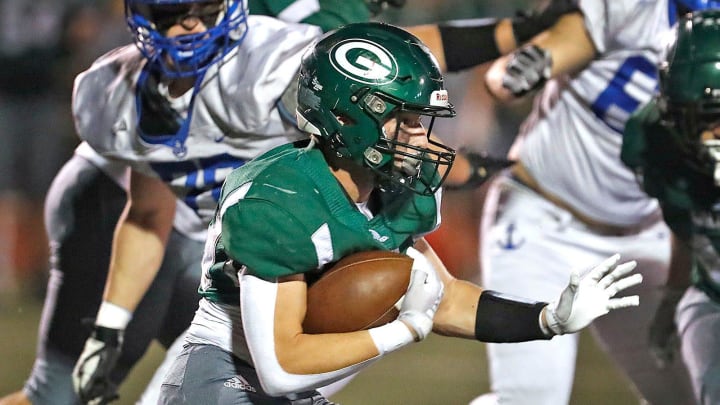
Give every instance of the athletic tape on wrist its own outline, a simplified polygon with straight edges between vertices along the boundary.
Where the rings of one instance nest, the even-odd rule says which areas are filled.
[[[549,305],[553,304],[549,304],[545,307],[545,311],[541,310],[538,317],[538,324],[544,335],[550,338],[557,334],[551,329],[550,329],[548,324],[546,324],[547,321],[548,323],[548,317],[550,312],[549,309]],[[545,313],[546,314],[545,318],[545,322],[543,320],[543,313]]]
[[[383,326],[372,328],[368,330],[381,356],[382,355],[394,351],[414,341],[413,335],[405,324],[400,321],[396,320]]]
[[[561,335],[565,333],[563,329],[560,324],[560,320],[558,319],[554,309],[557,303],[554,302],[549,304],[545,313],[545,320],[547,328],[545,328],[541,323],[541,326],[546,333],[547,334],[557,335]]]
[[[110,328],[123,330],[126,328],[132,317],[132,312],[124,308],[107,301],[103,301],[98,311],[95,324],[99,326]]]

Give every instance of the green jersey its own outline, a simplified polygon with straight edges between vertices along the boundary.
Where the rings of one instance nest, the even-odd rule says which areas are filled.
[[[715,300],[720,302],[720,192],[712,177],[697,169],[696,165],[688,160],[681,151],[682,145],[678,142],[679,138],[674,129],[662,123],[659,108],[654,100],[632,115],[625,128],[621,157],[624,163],[635,170],[641,180],[644,190],[651,196],[657,198],[662,208],[664,218],[667,224],[680,239],[685,241],[692,247],[694,263],[692,277],[694,284]]]
[[[370,12],[364,0],[319,0],[308,2],[296,0],[249,0],[249,9],[252,14],[275,16],[285,21],[304,23],[319,26],[324,31],[328,31],[350,23],[370,21]]]
[[[214,220],[210,224],[203,263],[203,277],[200,288],[201,295],[211,300],[238,305],[237,271],[244,267],[246,272],[267,279],[307,272],[310,280],[320,275],[328,265],[351,253],[370,250],[387,250],[404,251],[419,237],[435,229],[439,222],[439,196],[423,196],[412,192],[392,193],[375,190],[366,207],[357,205],[350,199],[330,171],[320,150],[307,147],[307,141],[278,147],[235,170],[225,180]]]

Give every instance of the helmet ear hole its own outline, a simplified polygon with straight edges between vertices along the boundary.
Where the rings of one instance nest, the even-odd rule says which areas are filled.
[[[355,125],[356,123],[357,122],[350,117],[345,114],[334,112],[336,118],[338,122],[342,127],[351,126]]]

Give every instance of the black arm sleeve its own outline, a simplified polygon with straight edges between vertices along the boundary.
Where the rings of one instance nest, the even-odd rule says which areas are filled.
[[[515,163],[516,162],[503,158],[490,156],[485,153],[479,153],[460,149],[459,152],[465,156],[470,166],[471,174],[465,183],[456,185],[450,184],[445,185],[444,188],[450,190],[464,190],[477,188],[486,182],[492,176]]]
[[[551,0],[550,4],[544,9],[540,11],[522,12],[518,12],[516,16],[512,21],[513,34],[515,38],[516,45],[519,46],[554,24],[562,15],[574,12],[581,12],[574,0]]]
[[[498,20],[492,19],[467,19],[448,22],[438,25],[440,33],[448,71],[454,72],[470,68],[495,59],[500,56],[495,39],[495,30]]]
[[[455,72],[476,66],[495,59],[501,56],[495,38],[495,30],[499,19],[467,19],[446,22],[438,25],[440,31],[448,72]],[[520,12],[512,19],[512,29],[516,44],[519,46],[554,24],[562,15],[581,11],[574,0],[551,0],[550,4],[544,9],[540,11]]]
[[[499,19],[467,19],[447,22],[438,25],[440,32],[448,71],[453,72],[473,67],[495,59],[501,56],[495,40],[495,30]],[[581,11],[574,0],[552,0],[544,10],[527,12],[519,12],[512,20],[512,29],[516,44],[519,46],[554,24],[562,15]]]
[[[510,343],[534,340],[547,340],[552,336],[546,336],[540,328],[539,320],[542,309],[548,304],[544,302],[535,302],[519,301],[490,290],[486,290],[481,293],[477,308],[475,331],[476,339],[484,342],[503,343]]]

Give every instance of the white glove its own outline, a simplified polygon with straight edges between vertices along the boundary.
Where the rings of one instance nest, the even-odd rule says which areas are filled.
[[[418,341],[425,339],[432,329],[434,315],[443,296],[444,290],[443,284],[431,264],[422,256],[411,255],[415,260],[411,272],[409,285],[400,306],[400,312],[397,319],[403,322],[409,327],[413,329]]]
[[[638,295],[618,298],[613,298],[618,292],[642,282],[642,274],[627,276],[636,266],[635,260],[617,265],[621,255],[616,254],[600,264],[581,277],[578,271],[573,271],[568,285],[557,300],[550,303],[544,310],[547,327],[553,333],[557,335],[576,332],[588,326],[593,320],[615,309],[639,305],[639,299]]]

